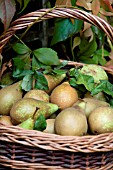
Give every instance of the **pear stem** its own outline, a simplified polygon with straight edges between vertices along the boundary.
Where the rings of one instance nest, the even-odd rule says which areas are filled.
[[[36,115],[37,110],[39,110],[39,108],[37,106],[36,108],[33,115],[32,119],[34,119],[35,113]]]

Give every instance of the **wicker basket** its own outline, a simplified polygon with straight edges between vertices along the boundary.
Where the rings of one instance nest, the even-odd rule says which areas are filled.
[[[46,169],[65,169],[88,170],[113,170],[113,133],[107,133],[99,135],[83,136],[82,137],[76,136],[63,136],[52,134],[48,134],[32,130],[25,130],[15,126],[5,127],[7,126],[0,125],[0,169],[21,169],[25,170]],[[28,14],[20,18],[13,22],[7,32],[1,37],[0,42],[0,50],[7,43],[9,39],[15,32],[17,30],[27,27],[35,21],[38,22],[48,19],[53,18],[65,18],[72,17],[70,18],[80,19],[90,23],[96,26],[105,32],[105,33],[113,42],[113,29],[110,25],[100,18],[84,11],[76,9],[66,8],[56,8],[54,9],[42,9]],[[104,68],[108,73],[113,74],[113,69]],[[73,62],[69,62],[70,65],[81,65],[83,64]]]

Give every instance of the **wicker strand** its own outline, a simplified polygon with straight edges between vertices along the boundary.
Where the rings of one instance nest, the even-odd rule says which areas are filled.
[[[3,141],[21,144],[27,146],[32,146],[47,150],[58,150],[74,152],[91,153],[96,152],[111,151],[113,148],[113,133],[108,133],[97,135],[78,136],[64,136],[53,134],[47,134],[42,132],[31,130],[25,130],[21,128],[14,126],[7,127],[5,126],[0,125],[0,140]]]
[[[15,32],[17,30],[19,30],[27,27],[32,24],[37,20],[37,21],[38,22],[52,18],[69,18],[80,19],[84,21],[88,22],[96,26],[100,29],[105,32],[105,33],[111,40],[113,43],[113,27],[110,26],[107,22],[100,18],[84,11],[78,9],[68,8],[56,8],[50,11],[50,9],[41,9],[37,11],[33,12],[32,12],[21,17],[13,22],[12,22],[11,26],[0,38],[0,50],[1,50],[10,38]],[[40,17],[42,18],[38,20],[37,19]]]

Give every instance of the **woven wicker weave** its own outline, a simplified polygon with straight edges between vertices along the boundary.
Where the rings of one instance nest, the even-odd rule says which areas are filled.
[[[107,133],[99,135],[83,136],[82,137],[76,136],[63,136],[52,134],[48,134],[32,130],[25,130],[15,126],[5,127],[7,126],[0,125],[0,169],[22,169],[26,170],[47,169],[69,169],[88,170],[92,169],[93,170],[113,170],[113,133]],[[28,14],[18,19],[11,24],[11,26],[5,34],[3,34],[0,40],[0,48],[1,50],[15,32],[17,30],[27,27],[35,21],[38,22],[48,19],[53,18],[65,18],[69,17],[83,20],[92,24],[103,30],[108,37],[113,41],[113,29],[110,25],[100,18],[84,11],[76,9],[66,8],[57,8],[53,9],[42,9]],[[113,69],[103,68],[112,75],[113,73]],[[69,62],[69,65],[82,65],[81,63]]]

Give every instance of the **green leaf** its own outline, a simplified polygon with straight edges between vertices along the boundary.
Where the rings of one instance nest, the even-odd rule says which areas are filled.
[[[54,69],[53,72],[57,74],[64,74],[68,71],[64,70]]]
[[[13,77],[17,77],[17,75],[21,74],[23,71],[25,66],[25,62],[24,62],[19,58],[13,58]]]
[[[73,6],[75,6],[77,0],[71,0],[72,7]]]
[[[112,84],[107,80],[100,80],[100,84],[95,87],[92,91],[91,94],[94,95],[99,93],[100,92],[104,92],[109,95],[113,97],[113,84]]]
[[[94,80],[92,76],[81,74],[80,73],[76,82],[78,85],[81,84],[83,84],[88,91],[92,91],[92,90],[94,87]]]
[[[78,69],[72,68],[69,70],[69,75],[76,78],[77,79],[79,75],[79,73]]]
[[[80,45],[79,46],[80,52],[78,52],[78,56],[80,57],[81,56],[91,56],[97,49],[97,44],[94,38],[90,43],[88,40],[84,39],[82,39]]]
[[[33,71],[37,70],[42,69],[47,71],[48,73],[48,70],[51,70],[51,66],[48,66],[42,63],[33,55],[32,62],[32,70],[35,70]]]
[[[42,131],[46,129],[47,123],[45,117],[44,118],[43,114],[40,114],[36,121],[35,120],[34,126],[34,130],[37,130]]]
[[[95,53],[100,56],[103,56],[101,55],[105,56],[109,56],[110,53],[106,50],[101,48],[102,49],[97,50]],[[102,53],[103,53],[103,54],[102,55]]]
[[[33,55],[32,62],[32,70],[34,71],[39,69],[40,67],[41,69],[39,62],[37,58]]]
[[[100,48],[102,49],[100,49],[96,51],[95,52],[93,56],[92,60],[96,60],[96,63],[94,64],[99,64],[103,66],[107,63],[106,59],[104,58],[107,56],[109,56],[109,52],[107,50]]]
[[[91,26],[93,33],[97,35],[97,37],[101,42],[102,44],[104,42],[105,34],[105,33],[96,26],[93,25]]]
[[[20,54],[22,55],[18,54],[17,53],[16,58],[20,58],[18,59],[23,60],[21,61],[25,63],[24,69],[31,69],[31,67],[30,54],[28,53],[24,54]]]
[[[24,54],[32,52],[31,51],[27,46],[21,43],[17,43],[13,46],[13,50],[18,54]]]
[[[86,88],[88,90],[89,88],[89,90],[93,88],[94,82],[94,81],[93,77],[81,74],[78,69],[72,68],[71,68],[69,72],[70,78],[71,76],[70,81],[70,85],[74,87],[78,90],[82,92],[83,93],[87,92],[86,91]]]
[[[113,98],[109,100],[109,103],[112,108],[113,106]]]
[[[59,60],[56,52],[50,48],[41,48],[34,50],[33,53],[36,58],[41,62],[46,65],[59,65],[60,64],[60,60]]]
[[[48,83],[45,77],[41,72],[37,71],[36,70],[34,76],[36,80],[35,85],[35,87],[33,88],[44,90],[48,90]]]
[[[21,70],[22,69],[24,69],[25,63],[26,62],[24,62],[19,58],[15,57],[17,58],[13,58],[13,67],[15,67]]]
[[[33,74],[33,71],[31,70],[26,69],[25,71],[26,65],[25,61],[23,61],[23,59],[16,57],[17,58],[13,58],[13,77],[17,78],[22,77],[28,74]]]
[[[13,72],[13,77],[17,78],[27,76],[25,75],[30,75],[34,73],[32,70],[18,70],[15,72]]]
[[[70,37],[71,35],[72,37],[72,34],[78,33],[81,29],[83,25],[83,21],[81,20],[76,20],[75,18],[74,23],[74,24],[72,23],[70,19],[57,19],[55,23],[55,28],[53,38],[51,42],[51,45],[53,45],[61,41],[63,41]]]
[[[33,75],[27,74],[29,75],[26,75],[23,79],[21,86],[23,90],[27,91],[31,90],[33,82]]]
[[[25,10],[24,9],[27,7],[28,4],[31,0],[17,0],[20,3],[20,9],[22,7],[21,11],[19,13],[20,13]],[[22,7],[22,4],[23,4],[23,7]],[[23,3],[22,3],[23,2]]]
[[[70,81],[69,82],[71,86],[72,86],[80,92],[82,92],[82,96],[86,91],[86,90],[85,86],[81,84],[82,85],[79,84],[78,86],[76,79],[74,78],[70,78]]]

